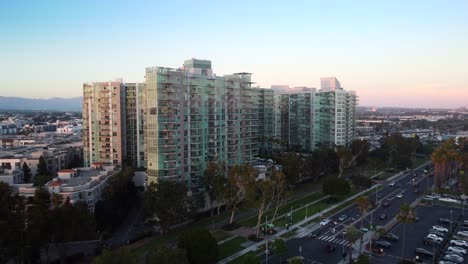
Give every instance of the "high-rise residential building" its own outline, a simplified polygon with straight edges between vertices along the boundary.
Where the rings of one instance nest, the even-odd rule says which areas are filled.
[[[276,85],[271,87],[275,94],[275,115],[276,131],[275,135],[276,139],[280,141],[282,146],[287,150],[302,152],[309,152],[313,150],[315,146],[314,131],[314,96],[315,88],[299,87],[291,88],[287,86],[280,86]]]
[[[126,155],[124,158],[129,165],[136,168],[144,168],[146,164],[144,156],[144,136],[143,127],[144,123],[145,85],[144,83],[125,83],[124,85],[125,93],[124,91],[125,105],[125,120],[124,124],[125,136]]]
[[[95,162],[100,162],[106,165],[117,165],[121,166],[124,156],[124,142],[125,138],[124,121],[124,113],[125,109],[124,102],[124,83],[120,80],[105,82],[95,82],[83,85],[83,128],[82,132],[83,136],[84,162],[85,166],[89,166]]]
[[[237,73],[220,77],[216,76],[211,69],[211,61],[192,59],[185,61],[183,67],[177,69],[161,67],[151,67],[146,69],[146,75],[145,146],[147,165],[147,173],[149,182],[156,182],[160,179],[184,181],[193,191],[200,186],[201,180],[207,161],[213,160],[224,161],[228,165],[247,163],[252,162],[262,146],[259,142],[260,133],[273,133],[273,122],[261,120],[266,116],[273,116],[273,94],[268,90],[252,87],[251,73]]]
[[[338,80],[334,77],[327,78],[321,78],[321,89],[315,93],[315,125],[316,143],[317,145],[334,146],[349,146],[355,138],[356,118],[356,111],[357,97],[355,91],[347,91],[342,88]]]

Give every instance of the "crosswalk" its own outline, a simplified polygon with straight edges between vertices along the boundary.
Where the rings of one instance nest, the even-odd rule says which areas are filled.
[[[348,246],[349,244],[349,242],[343,239],[332,236],[329,236],[323,235],[317,238],[317,239],[330,243],[331,243],[339,245]]]

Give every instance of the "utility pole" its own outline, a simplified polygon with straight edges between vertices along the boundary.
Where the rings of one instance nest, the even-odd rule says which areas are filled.
[[[265,221],[265,246],[266,244],[265,251],[265,263],[268,264],[268,235],[268,217],[266,214]]]

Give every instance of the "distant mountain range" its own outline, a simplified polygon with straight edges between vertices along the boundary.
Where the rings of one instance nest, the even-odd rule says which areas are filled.
[[[21,110],[28,111],[26,110],[47,111],[82,111],[82,97],[68,98],[60,98],[40,99],[36,99],[16,97],[8,97],[0,96],[0,110]]]

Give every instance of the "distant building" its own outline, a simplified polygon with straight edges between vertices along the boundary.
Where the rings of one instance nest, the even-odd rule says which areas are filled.
[[[64,201],[68,198],[72,204],[76,203],[77,201],[81,200],[87,203],[90,211],[94,211],[95,205],[102,197],[102,191],[107,184],[109,179],[120,170],[114,166],[104,166],[100,163],[96,162],[91,165],[91,167],[85,167],[73,169],[67,169],[57,172],[58,176],[51,181],[45,184],[45,186],[52,195],[54,193],[62,196]],[[33,197],[36,188],[30,184],[13,185],[18,191],[19,195],[29,197]]]
[[[101,162],[107,165],[117,165],[121,166],[124,156],[124,106],[124,85],[122,81],[111,81],[107,82],[96,82],[83,85],[83,136],[84,160],[85,166],[89,166],[95,162]]]
[[[316,143],[317,145],[334,146],[349,146],[356,137],[356,114],[357,96],[354,91],[347,91],[342,88],[341,85],[337,79],[333,77],[321,78],[321,89],[316,92],[315,101],[315,129]]]

